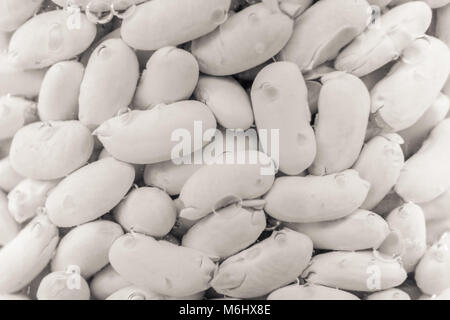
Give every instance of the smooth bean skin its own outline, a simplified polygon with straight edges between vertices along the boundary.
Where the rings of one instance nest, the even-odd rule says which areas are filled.
[[[38,69],[47,67],[57,62],[71,59],[88,48],[94,40],[96,33],[96,28],[94,24],[90,22],[84,14],[79,14],[79,25],[73,26],[69,23],[73,17],[71,17],[71,13],[63,10],[54,10],[37,15],[26,22],[15,32],[11,38],[9,45],[9,57],[12,64],[17,67],[24,69]]]
[[[45,181],[29,179],[24,179],[15,186],[8,195],[8,209],[17,222],[22,223],[34,217],[38,213],[38,209],[44,206],[49,193],[61,180],[53,180]]]
[[[188,179],[199,169],[210,162],[216,156],[226,151],[234,152],[246,150],[258,150],[256,131],[228,130],[218,129],[211,142],[200,149],[174,162],[172,160],[146,165],[143,177],[146,185],[158,187],[166,192],[171,196],[180,194],[182,188]],[[203,159],[199,163],[195,159]]]
[[[135,182],[140,181],[143,177],[145,167],[142,165],[133,164],[133,166],[135,170]],[[98,158],[95,160],[100,160],[104,158],[111,157],[111,156],[107,151],[107,150],[103,148],[98,155]]]
[[[368,251],[348,252],[334,251],[314,256],[308,268],[306,268],[302,275],[308,283],[319,285],[323,285],[344,290],[370,292],[392,288],[401,284],[406,280],[407,274],[400,263],[396,260],[377,252]]]
[[[207,106],[200,102],[191,100],[186,100],[167,105],[160,105],[150,110],[134,110],[106,121],[93,132],[96,135],[109,153],[117,159],[134,164],[151,164],[174,159],[191,153],[202,147],[207,142],[203,139],[201,144],[195,144],[194,130],[196,123],[200,123],[202,137],[206,132],[210,132],[216,128],[216,121],[212,113]],[[183,154],[174,154],[181,145]],[[135,144],[136,140],[140,140],[139,146]]]
[[[365,29],[366,25],[370,20],[370,8],[368,4],[365,0],[352,1],[340,0],[324,0],[316,3],[305,11],[295,22],[293,35],[280,53],[281,60],[286,61],[291,61],[297,64],[302,71],[309,71],[327,61],[335,58],[340,50],[350,42]],[[321,28],[316,28],[317,24],[321,24]]]
[[[30,99],[38,96],[42,82],[45,76],[47,69],[40,69],[26,70],[13,66],[9,60],[6,52],[0,52],[0,95],[3,96],[8,94],[22,97]]]
[[[352,75],[340,72],[334,72],[326,75],[321,78],[322,86],[319,96],[318,105],[318,114],[315,119],[315,132],[317,148],[316,156],[312,164],[308,170],[311,174],[318,175],[323,175],[330,174],[342,171],[351,167],[357,159],[363,145],[370,111],[370,95],[363,82],[356,77]]]
[[[32,220],[17,236],[0,250],[0,292],[5,293],[13,293],[19,291],[31,282],[45,267],[49,262],[59,241],[58,230],[50,221],[47,216],[41,215]]]
[[[442,7],[448,4],[449,2],[449,0],[422,0],[426,3],[433,9]],[[390,5],[395,6],[400,5],[411,0],[396,0],[392,0],[390,4]],[[416,0],[412,0],[413,1],[418,1]]]
[[[16,186],[25,178],[17,172],[12,166],[9,157],[6,157],[0,160],[0,189],[6,192],[7,193],[9,192]]]
[[[32,101],[18,97],[8,95],[0,97],[0,140],[8,139],[13,138],[15,134],[19,129],[28,124],[37,120],[36,103]]]
[[[44,0],[2,0],[0,3],[0,30],[6,32],[11,32],[17,29],[37,12]]]
[[[274,179],[273,167],[267,168],[268,172],[264,171],[265,167],[272,162],[265,154],[253,150],[251,151],[240,151],[235,154],[235,159],[230,163],[214,163],[203,167],[196,171],[186,182],[181,191],[179,198],[182,207],[179,216],[190,220],[200,219],[215,210],[240,200],[251,199],[255,199],[266,193],[272,186]],[[245,159],[241,164],[235,160],[242,157]]]
[[[413,125],[426,111],[432,104],[438,96],[446,81],[450,70],[450,51],[446,44],[434,37],[424,36],[413,41],[411,45],[402,52],[402,59],[396,62],[384,79],[377,83],[371,91],[371,110],[373,121],[378,127],[387,132],[396,132],[407,128]]]
[[[379,252],[389,257],[398,257],[405,252],[404,247],[405,247],[402,235],[398,229],[394,230],[392,230],[387,236],[383,242],[378,249]]]
[[[266,141],[263,145],[263,150],[274,159],[278,161],[277,165],[284,174],[297,175],[306,169],[312,162],[316,154],[316,144],[313,130],[310,125],[311,114],[308,106],[307,95],[307,88],[303,77],[297,66],[290,62],[275,62],[265,67],[259,72],[252,85],[251,94],[256,126],[261,135],[266,135]],[[279,140],[272,141],[272,134],[278,134]]]
[[[439,240],[429,247],[418,264],[415,270],[415,279],[418,287],[425,293],[429,295],[437,295],[450,286],[450,277],[447,271],[448,271],[450,263],[450,257],[449,248],[450,242],[448,233],[444,233]]]
[[[266,227],[266,219],[263,211],[250,208],[241,207],[237,205],[232,205],[215,212],[202,219],[192,226],[182,238],[182,244],[183,246],[192,248],[223,259],[235,254],[255,242]]]
[[[69,121],[35,122],[20,129],[15,135],[11,144],[10,157],[12,167],[20,174],[28,178],[40,180],[52,180],[64,177],[70,173],[86,164],[93,151],[94,141],[89,130],[80,122],[75,120]]]
[[[114,210],[114,217],[125,230],[141,233],[155,237],[162,237],[168,234],[173,227],[177,216],[176,208],[171,198],[163,191],[157,188],[143,187],[131,191],[127,196]]]
[[[312,252],[312,242],[307,236],[284,227],[282,230],[273,232],[270,237],[227,259],[221,263],[211,283],[212,287],[219,293],[236,298],[251,298],[263,296],[277,288],[284,286],[294,281],[302,272],[307,266],[311,258]]]
[[[439,294],[431,297],[433,298],[430,299],[435,300],[450,300],[450,289],[448,288],[444,290]]]
[[[211,287],[209,283],[216,266],[208,256],[196,250],[174,245],[166,241],[158,241],[151,237],[136,233],[137,234],[126,234],[115,241],[112,246],[109,253],[109,260],[114,269],[127,280],[140,287],[162,295],[174,297],[181,297],[197,293],[205,290]],[[129,265],[128,261],[136,261],[139,263]]]
[[[357,296],[342,290],[327,287],[318,285],[304,284],[306,285],[290,285],[276,290],[271,293],[267,298],[267,300],[360,300]]]
[[[357,172],[353,170],[346,170],[341,173],[324,176],[288,177],[280,177],[276,179],[274,185],[265,196],[266,204],[264,209],[266,213],[278,220],[286,222],[307,223],[333,220],[341,218],[350,214],[360,207],[366,197],[370,184],[366,181],[360,178]]]
[[[449,211],[450,213],[450,189],[428,202],[420,203],[420,207],[422,208],[426,221],[430,221],[438,219],[442,219],[446,218],[450,216]]]
[[[28,296],[21,294],[0,294],[0,300],[31,300]]]
[[[249,97],[238,81],[231,77],[216,77],[201,75],[194,93],[194,97],[198,100],[204,102],[211,110],[214,114],[219,124],[226,129],[238,129],[247,130],[252,125],[254,120],[251,102]]]
[[[54,224],[60,227],[73,227],[96,219],[103,215],[115,207],[127,193],[133,183],[135,175],[134,169],[131,165],[121,162],[111,157],[96,161],[74,172],[65,178],[55,187],[46,200],[45,206],[48,215]],[[103,191],[108,189],[108,193]]]
[[[74,61],[65,61],[57,63],[50,67],[45,76],[42,83],[39,95],[39,100],[37,105],[39,117],[42,121],[73,120],[77,120],[78,108],[78,99],[80,91],[80,87],[84,73],[84,67],[81,63]]]
[[[426,229],[424,213],[420,207],[412,203],[407,203],[393,210],[386,218],[386,220],[391,230],[398,233],[400,237],[402,247],[401,258],[404,269],[408,272],[413,272],[415,267],[427,249],[426,238]]]
[[[426,221],[426,226],[427,246],[431,246],[439,241],[442,236],[446,233],[450,232],[450,219],[447,217],[442,217],[444,218],[439,218]]]
[[[385,134],[376,136],[367,142],[363,148],[360,155],[353,167],[360,174],[361,178],[369,182],[371,187],[366,198],[361,206],[364,209],[371,210],[376,207],[395,185],[400,175],[401,170],[404,164],[404,156],[400,146],[403,141],[399,135],[395,134]]]
[[[172,1],[159,0],[155,1],[149,1],[138,6],[133,15],[123,20],[121,31],[121,36],[127,44],[136,49],[145,50],[156,50],[166,46],[175,46],[189,41],[195,39],[212,31],[227,19],[228,12],[230,5],[230,0],[180,0]]]
[[[193,41],[191,47],[191,52],[198,60],[201,72],[210,75],[220,76],[236,74],[252,68],[268,60],[279,52],[286,44],[292,34],[293,26],[293,21],[279,10],[268,7],[265,3],[259,3],[250,6],[231,16],[226,22],[213,32]]]
[[[0,190],[0,246],[4,246],[10,241],[18,234],[20,230],[20,226],[14,219],[8,209],[8,201],[6,195]]]
[[[364,210],[359,209],[347,216],[337,220],[311,223],[290,223],[286,225],[293,230],[307,235],[313,242],[315,249],[351,251],[370,249],[377,249],[382,243],[389,233],[389,228],[384,219],[375,213]]]
[[[147,165],[145,167],[143,179],[144,178],[145,185],[154,186],[166,191],[171,196],[180,194],[182,188],[185,183],[202,165],[193,163],[187,164],[175,164],[170,160]]]
[[[450,182],[448,178],[450,175],[450,169],[447,165],[450,160],[450,153],[448,152],[448,146],[450,142],[450,119],[446,119],[436,126],[431,132],[429,136],[417,153],[412,156],[405,164],[401,171],[399,179],[395,187],[396,192],[406,201],[410,201],[417,203],[428,202],[450,189]],[[421,180],[421,184],[416,182]]]
[[[111,221],[101,220],[90,222],[76,227],[70,230],[61,240],[51,264],[52,271],[69,271],[71,266],[76,266],[80,269],[80,273],[83,278],[87,279],[99,271],[108,264],[108,256],[109,250],[115,240],[124,234],[120,225]]]
[[[192,54],[184,50],[173,47],[164,47],[154,52],[148,61],[138,84],[133,102],[134,107],[145,110],[150,109],[159,104],[168,104],[187,99],[191,96],[197,84],[199,77],[199,66]]]
[[[349,72],[359,77],[366,75],[378,69],[387,63],[397,58],[407,46],[411,44],[414,39],[423,35],[430,25],[432,18],[432,11],[426,3],[420,1],[418,2],[410,2],[396,7],[388,11],[379,18],[376,25],[368,27],[364,32],[357,37],[340,53],[336,59],[335,64],[336,69]]]
[[[411,300],[411,298],[407,293],[402,290],[396,288],[392,288],[392,289],[383,290],[378,292],[373,293],[369,295],[364,299],[366,300]]]
[[[430,107],[414,125],[404,130],[398,132],[405,142],[401,146],[406,158],[410,157],[418,151],[426,139],[433,128],[437,126],[440,122],[446,118],[450,108],[450,99],[445,95],[441,93]]]
[[[86,67],[92,54],[99,45],[107,40],[112,39],[121,39],[120,34],[120,27],[106,34],[98,40],[93,42],[89,48],[81,54],[80,63],[82,63],[84,67]],[[96,38],[98,38],[98,33]]]
[[[75,275],[69,272],[61,271],[57,271],[49,274],[42,279],[37,292],[37,300],[90,300],[90,291],[89,286],[85,279],[77,275]],[[78,283],[70,283],[75,280]],[[71,285],[75,285],[72,289]],[[77,277],[75,279],[71,277]]]
[[[127,287],[131,285],[131,283],[118,274],[109,263],[105,268],[95,274],[92,279],[90,283],[90,288],[93,298],[100,300],[104,300],[117,291],[123,288]]]
[[[99,45],[94,51],[90,57],[80,88],[78,117],[82,123],[92,130],[96,128],[105,121],[116,116],[120,110],[126,110],[131,102],[135,91],[139,76],[139,69],[137,57],[133,50],[127,46],[123,40],[119,39],[109,39]]]

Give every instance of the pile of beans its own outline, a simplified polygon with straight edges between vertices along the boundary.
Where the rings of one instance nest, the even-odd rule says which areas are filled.
[[[450,299],[450,137],[449,101],[450,89],[450,0],[80,0],[0,0],[0,299],[79,300],[192,299],[291,299],[295,300],[328,299]]]

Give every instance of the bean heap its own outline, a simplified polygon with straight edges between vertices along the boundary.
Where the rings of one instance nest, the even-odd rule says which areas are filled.
[[[157,299],[369,299],[450,299],[450,136],[449,101],[450,89],[450,0],[91,0],[0,0],[0,299],[108,299],[112,300]],[[191,137],[182,143],[173,137]]]

